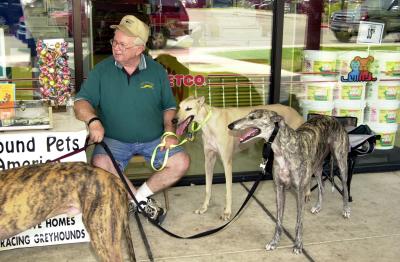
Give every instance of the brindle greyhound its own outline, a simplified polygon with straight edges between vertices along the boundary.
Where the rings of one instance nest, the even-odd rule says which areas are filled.
[[[124,232],[131,261],[136,261],[129,226],[129,222],[127,192],[119,178],[99,168],[92,167],[84,163],[68,163],[49,163],[38,165],[21,167],[0,172],[0,240],[6,239],[30,228],[49,218],[62,214],[75,215],[82,212],[82,220],[90,236],[91,242],[95,252],[102,261],[123,261],[122,252],[122,236]]]
[[[347,157],[349,149],[349,139],[347,133],[344,128],[336,119],[325,116],[317,116],[312,118],[295,130],[291,128],[284,122],[282,117],[271,111],[265,110],[254,110],[245,117],[231,123],[228,127],[232,130],[244,130],[248,131],[241,137],[241,144],[257,138],[262,138],[268,141],[275,128],[279,127],[279,130],[271,146],[274,153],[273,176],[276,192],[277,216],[277,221],[274,236],[270,243],[266,245],[266,250],[272,250],[276,248],[279,242],[282,231],[282,221],[284,212],[285,198],[285,189],[293,186],[296,192],[297,208],[296,234],[293,252],[297,254],[302,252],[303,245],[302,240],[303,218],[305,200],[305,196],[309,189],[311,177],[314,174],[317,180],[319,192],[316,204],[311,210],[313,214],[320,212],[322,205],[322,195],[323,191],[321,177],[324,159],[330,152],[336,161],[340,171],[343,189],[343,215],[346,219],[350,217],[350,208],[348,204],[347,173]]]

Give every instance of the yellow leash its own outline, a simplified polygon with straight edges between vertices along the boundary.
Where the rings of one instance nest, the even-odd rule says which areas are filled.
[[[153,152],[150,163],[152,168],[156,171],[161,171],[165,166],[167,162],[170,149],[171,149],[180,145],[184,144],[187,140],[185,139],[178,144],[176,145],[172,145],[168,148],[167,148],[165,153],[163,162],[160,168],[158,169],[154,166],[154,162],[158,148],[162,147],[166,145],[166,138],[169,136],[174,136],[177,138],[178,138],[176,134],[172,132],[165,132],[162,136],[161,140],[163,141],[153,150]]]
[[[210,110],[207,115],[203,122],[199,123],[196,129],[194,126],[196,124],[193,122],[192,121],[191,130],[192,128],[191,132],[196,132],[200,130],[209,119],[211,117],[212,113],[212,111]]]
[[[195,122],[192,122],[190,128],[191,129],[189,133],[193,134],[190,138],[186,138],[184,139],[179,143],[175,145],[171,145],[168,149],[167,147],[164,157],[163,162],[160,168],[158,169],[154,166],[154,162],[157,152],[158,149],[166,145],[166,138],[169,136],[173,136],[177,138],[178,140],[178,136],[173,132],[166,132],[162,135],[161,140],[161,142],[153,151],[150,163],[152,168],[156,171],[160,171],[165,168],[168,158],[170,149],[174,148],[183,144],[187,142],[188,141],[193,141],[195,137],[194,133],[199,131],[209,119],[210,118],[212,113],[210,109],[207,115],[203,122],[201,122],[196,128],[195,126]]]

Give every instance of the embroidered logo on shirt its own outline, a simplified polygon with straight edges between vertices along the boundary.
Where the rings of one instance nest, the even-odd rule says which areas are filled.
[[[142,82],[140,86],[140,88],[145,89],[153,89],[153,83],[149,82]]]

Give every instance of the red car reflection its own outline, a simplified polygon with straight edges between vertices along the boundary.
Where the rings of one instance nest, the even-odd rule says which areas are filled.
[[[109,41],[113,36],[113,31],[109,25],[118,24],[122,17],[128,14],[135,15],[150,25],[151,29],[151,36],[148,42],[149,47],[153,49],[160,49],[165,47],[168,39],[172,39],[189,34],[189,17],[185,8],[180,0],[144,0],[116,0],[112,1],[106,0],[92,0],[92,12],[93,44],[94,52],[99,53],[107,53],[111,51]],[[69,11],[58,11],[50,13],[51,21],[56,25],[63,26],[67,25],[69,34],[73,36],[72,11]],[[88,31],[86,26],[89,22],[85,20],[84,11],[82,11],[82,32],[84,36],[88,36]]]

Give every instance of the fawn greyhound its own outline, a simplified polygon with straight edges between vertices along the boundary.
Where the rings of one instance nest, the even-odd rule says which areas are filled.
[[[82,220],[90,236],[91,242],[95,252],[102,261],[113,261],[118,262],[123,261],[122,252],[122,237],[124,233],[131,261],[136,261],[129,226],[129,222],[127,192],[119,178],[99,168],[92,167],[84,163],[70,162],[68,163],[49,163],[38,165],[21,167],[0,172],[0,240],[6,239],[30,228],[49,218],[62,214],[75,215],[82,212]]]
[[[273,174],[276,192],[277,214],[277,220],[274,237],[266,247],[267,250],[272,250],[276,248],[279,242],[282,231],[282,221],[284,212],[285,200],[285,190],[292,186],[296,190],[297,209],[296,234],[293,252],[297,254],[302,252],[302,234],[305,197],[309,190],[310,180],[314,173],[317,180],[319,192],[316,204],[311,210],[313,214],[320,212],[322,205],[322,195],[323,191],[321,178],[324,158],[330,153],[337,162],[340,172],[343,189],[343,215],[346,219],[350,217],[350,208],[348,204],[347,175],[347,157],[349,149],[349,139],[347,133],[344,128],[336,119],[326,116],[317,116],[312,118],[302,125],[295,131],[287,125],[281,116],[274,112],[267,110],[254,110],[245,117],[232,122],[228,127],[232,130],[244,130],[247,132],[239,139],[242,144],[257,138],[262,138],[268,141],[274,130],[279,129],[271,146],[274,153]]]
[[[226,184],[226,192],[225,209],[220,219],[227,220],[231,217],[232,193],[232,158],[234,153],[244,148],[239,145],[239,138],[232,135],[226,127],[231,122],[248,114],[251,110],[256,109],[264,108],[275,111],[284,117],[289,126],[295,129],[301,125],[304,121],[302,117],[295,110],[290,107],[279,104],[266,105],[251,107],[242,107],[220,108],[212,107],[205,103],[205,97],[193,98],[189,97],[180,103],[177,115],[178,122],[177,135],[183,134],[192,121],[202,124],[202,137],[205,160],[206,188],[206,192],[204,201],[202,205],[195,213],[202,214],[206,212],[208,208],[211,196],[211,191],[213,175],[213,171],[217,156],[218,154],[224,167]]]

